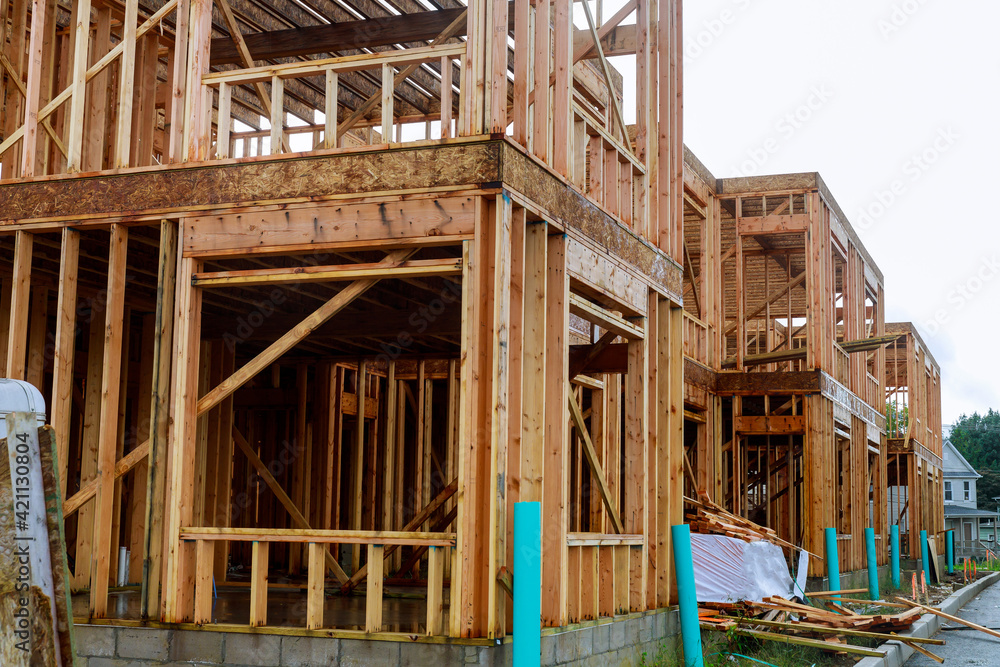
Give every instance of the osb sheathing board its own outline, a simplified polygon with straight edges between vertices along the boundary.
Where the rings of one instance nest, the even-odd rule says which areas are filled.
[[[619,224],[581,193],[562,182],[529,157],[516,148],[504,143],[501,155],[501,178],[504,186],[516,191],[538,206],[542,214],[569,229],[577,230],[613,255],[634,266],[667,296],[680,304],[682,289],[682,271],[681,266],[623,225]]]
[[[36,220],[69,220],[82,218],[145,215],[185,210],[298,201],[318,201],[346,195],[378,192],[413,191],[491,183],[498,180],[498,142],[477,143],[417,148],[315,155],[242,159],[177,168],[157,167],[118,174],[44,180],[0,185],[0,224]]]
[[[682,289],[682,268],[658,249],[615,220],[587,198],[509,144],[498,140],[386,150],[232,160],[181,167],[158,167],[119,173],[0,184],[0,226],[18,222],[63,221],[197,212],[221,208],[324,201],[353,195],[469,188],[497,188],[502,183],[534,203],[543,215],[569,229],[578,231],[611,254],[634,267],[659,291],[680,304]]]

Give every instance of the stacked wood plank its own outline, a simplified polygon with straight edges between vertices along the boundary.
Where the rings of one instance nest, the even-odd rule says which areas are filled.
[[[908,629],[924,612],[919,608],[911,608],[896,614],[883,613],[870,615],[853,612],[833,602],[826,609],[788,600],[779,596],[770,596],[759,602],[744,601],[737,603],[702,603],[700,611],[702,621],[721,625],[734,624],[738,619],[759,620],[766,623],[778,619],[786,619],[789,627],[798,626],[802,632],[808,632],[815,627],[881,633],[899,632]]]
[[[858,614],[833,601],[825,602],[826,607],[822,608],[788,600],[779,596],[770,596],[761,602],[717,603],[703,603],[699,611],[699,620],[703,629],[732,632],[771,641],[802,644],[827,650],[867,655],[871,654],[868,649],[848,644],[848,638],[863,638],[881,641],[893,639],[905,642],[919,652],[940,662],[939,658],[917,644],[941,644],[941,640],[905,637],[896,634],[909,628],[924,611],[919,608],[909,608],[897,614]]]
[[[703,496],[700,501],[685,497],[685,503],[688,508],[685,517],[692,533],[723,535],[747,541],[766,541],[784,547],[799,548],[779,538],[775,531],[729,512]]]

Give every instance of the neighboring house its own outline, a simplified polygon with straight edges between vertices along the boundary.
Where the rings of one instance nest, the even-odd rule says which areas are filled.
[[[954,530],[956,556],[982,555],[987,548],[995,548],[998,513],[994,511],[977,509],[977,480],[981,477],[948,439],[943,442],[943,483],[945,526],[946,530]]]

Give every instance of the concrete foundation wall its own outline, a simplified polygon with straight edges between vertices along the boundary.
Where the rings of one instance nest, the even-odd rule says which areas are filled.
[[[350,667],[476,665],[487,667],[504,667],[512,663],[512,646],[509,640],[498,646],[472,646],[457,644],[283,635],[279,634],[97,625],[78,625],[75,630],[79,667],[130,667],[172,665],[186,665],[254,667],[289,667],[331,665]],[[591,622],[556,631],[547,631],[541,638],[541,665],[579,667],[638,666],[645,652],[649,663],[660,650],[671,653],[678,649],[679,623],[675,609],[659,611]]]

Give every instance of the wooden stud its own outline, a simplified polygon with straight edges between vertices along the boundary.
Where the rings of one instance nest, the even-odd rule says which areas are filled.
[[[390,143],[392,139],[394,110],[393,111],[394,91],[394,72],[393,67],[387,63],[382,65],[381,129],[382,137],[384,143]]]
[[[214,557],[215,542],[208,540],[198,540],[196,546],[195,608],[193,622],[197,624],[208,624],[212,622],[213,597],[214,599],[212,568]]]
[[[326,567],[325,563],[326,545],[314,542],[309,542],[308,547],[307,561],[308,575],[307,608],[306,628],[311,629],[321,629],[324,625],[325,587],[325,575]]]
[[[337,148],[338,144],[338,88],[339,82],[337,73],[331,70],[327,70],[325,76],[325,111],[323,148]]]
[[[178,324],[174,342],[173,405],[173,430],[168,467],[167,498],[175,498],[176,502],[168,504],[169,513],[165,519],[166,542],[164,548],[163,616],[166,621],[177,622],[188,620],[192,614],[190,592],[193,586],[193,555],[190,546],[179,539],[181,526],[191,525],[194,516],[195,474],[197,431],[197,383],[200,346],[201,293],[191,286],[191,279],[199,265],[199,260],[179,257],[177,275],[177,299],[175,314]]]
[[[542,515],[548,521],[543,526],[542,563],[542,618],[544,626],[560,626],[565,624],[568,614],[567,546],[566,541],[569,505],[564,471],[568,470],[568,416],[566,412],[568,401],[568,344],[566,339],[568,326],[569,278],[566,268],[566,237],[559,235],[548,237],[546,301],[546,367],[544,480],[542,494]]]
[[[443,622],[443,591],[444,569],[444,556],[447,548],[431,546],[428,553],[428,580],[426,626],[426,635],[431,636],[440,635]]]
[[[79,231],[64,227],[61,245],[59,287],[57,309],[56,343],[54,352],[51,411],[51,422],[57,433],[59,473],[61,495],[65,500],[69,455],[75,345],[77,305],[77,278],[79,258]]]
[[[282,152],[282,147],[284,135],[284,80],[274,75],[271,80],[270,142],[270,155],[278,154]]]
[[[122,38],[123,49],[119,66],[120,77],[118,90],[119,94],[117,114],[118,119],[114,168],[126,168],[130,166],[131,157],[130,152],[132,128],[133,91],[135,75],[138,4],[138,0],[125,0],[125,11]]]
[[[96,551],[92,564],[90,610],[92,617],[106,618],[111,558],[110,550],[118,546],[111,543],[111,526],[117,523],[114,514],[116,443],[118,439],[121,380],[122,348],[128,229],[116,223],[111,230],[107,291],[107,308],[105,312],[104,358],[102,379],[98,455],[98,481],[93,545]]]
[[[28,328],[25,324],[28,320],[32,265],[33,235],[19,229],[15,236],[14,260],[7,354],[7,378],[22,380],[26,379],[26,363]]]
[[[267,597],[269,558],[269,542],[254,541],[252,548],[251,583],[250,600],[250,627],[261,627],[267,625]]]
[[[383,545],[369,544],[367,548],[368,570],[366,601],[366,633],[374,633],[381,632],[382,627],[383,583],[384,574]]]

